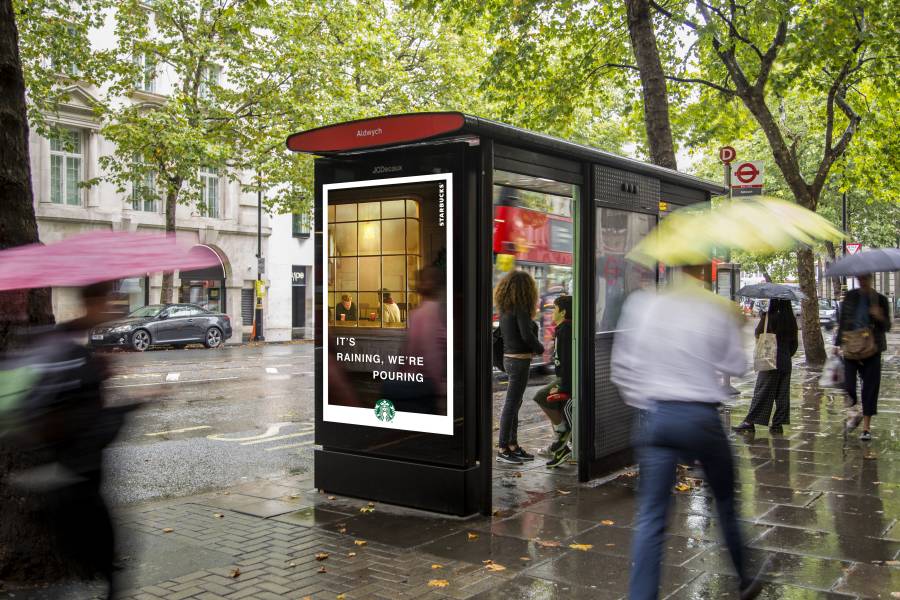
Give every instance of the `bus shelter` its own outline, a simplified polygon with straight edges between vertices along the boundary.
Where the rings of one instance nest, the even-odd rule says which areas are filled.
[[[286,142],[291,151],[315,154],[315,379],[316,423],[315,484],[320,490],[455,515],[490,514],[494,455],[491,338],[493,324],[492,289],[498,277],[511,268],[527,269],[537,280],[545,307],[561,292],[573,295],[573,371],[574,439],[579,481],[587,481],[631,463],[632,410],[623,403],[610,379],[610,354],[619,311],[629,291],[665,280],[666,268],[646,269],[624,259],[627,253],[667,212],[686,205],[705,202],[725,191],[719,184],[538,133],[453,111],[386,116],[332,125],[291,135]],[[546,341],[553,339],[549,328],[541,327]]]

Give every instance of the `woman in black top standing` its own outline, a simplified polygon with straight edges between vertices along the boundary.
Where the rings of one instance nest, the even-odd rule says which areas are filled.
[[[538,326],[533,320],[537,311],[538,295],[536,283],[528,273],[521,271],[512,271],[501,280],[494,291],[494,300],[500,314],[500,328],[503,341],[503,365],[509,379],[500,425],[498,462],[513,464],[534,460],[534,456],[524,451],[517,443],[518,415],[527,385],[531,362],[533,355],[543,353],[544,349],[538,338]]]
[[[775,410],[771,423],[770,432],[781,433],[783,429],[782,424],[789,424],[789,402],[792,367],[791,358],[796,352],[799,345],[797,324],[790,301],[782,299],[771,299],[766,317],[760,319],[755,331],[757,339],[764,331],[776,334],[776,366],[775,370],[759,371],[750,408],[744,421],[733,429],[737,431],[753,431],[755,424],[768,426],[774,402]]]

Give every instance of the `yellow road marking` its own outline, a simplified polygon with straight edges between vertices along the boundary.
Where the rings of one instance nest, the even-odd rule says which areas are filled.
[[[314,441],[311,440],[309,441],[293,444],[282,445],[264,449],[269,452],[273,451],[313,445]]]
[[[262,439],[251,441],[242,442],[241,445],[252,445],[274,441],[293,438],[309,435],[314,430],[309,429],[304,431],[297,433],[283,435],[270,437]]]

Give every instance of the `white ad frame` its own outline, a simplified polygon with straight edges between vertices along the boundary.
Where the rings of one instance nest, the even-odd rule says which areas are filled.
[[[323,266],[322,283],[323,328],[322,393],[323,421],[382,428],[448,435],[454,435],[454,368],[453,271],[453,173],[434,174],[367,180],[329,184],[323,184],[322,195],[322,251],[321,262]],[[328,270],[329,228],[328,217],[329,195],[331,191],[418,183],[445,182],[444,226],[446,238],[446,289],[447,330],[446,399],[447,415],[433,415],[398,411],[391,421],[378,420],[374,409],[333,405],[329,405],[329,331]]]

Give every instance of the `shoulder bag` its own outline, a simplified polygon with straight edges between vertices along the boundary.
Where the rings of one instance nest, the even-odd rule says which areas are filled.
[[[767,332],[768,312],[765,315],[763,332],[757,337],[754,353],[754,369],[757,371],[768,371],[776,369],[777,353],[777,339],[776,334]]]

